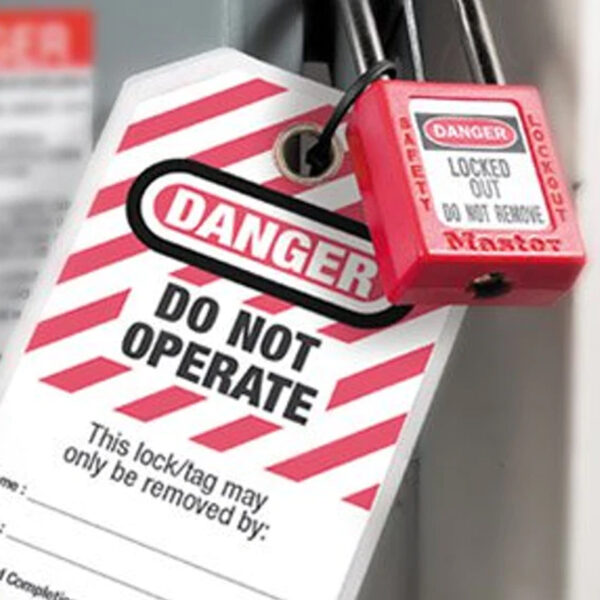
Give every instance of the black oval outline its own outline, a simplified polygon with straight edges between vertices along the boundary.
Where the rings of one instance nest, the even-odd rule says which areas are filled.
[[[245,194],[264,202],[370,241],[371,237],[365,225],[343,216],[299,201],[293,198],[258,185],[210,166],[186,159],[170,159],[156,164],[145,170],[135,181],[129,191],[126,208],[128,221],[135,235],[151,249],[260,291],[277,297],[357,328],[381,328],[398,322],[412,310],[412,306],[394,306],[379,312],[367,315],[346,309],[223,262],[193,251],[188,248],[166,241],[154,234],[145,224],[141,215],[141,202],[146,189],[157,179],[168,174],[179,172],[193,175]]]

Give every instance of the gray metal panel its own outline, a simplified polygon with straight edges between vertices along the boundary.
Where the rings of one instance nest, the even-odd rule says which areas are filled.
[[[420,600],[559,600],[563,594],[567,444],[569,303],[565,301],[554,307],[523,309],[473,309],[468,314],[421,445],[420,536]],[[570,53],[558,50],[566,31],[558,7],[562,4],[562,13],[570,12],[572,4],[550,1],[525,0],[506,2],[486,2],[509,82],[539,83],[545,93],[548,109],[566,158],[573,145],[574,105],[572,78],[576,66],[564,60]],[[431,76],[443,80],[465,79],[468,75],[460,44],[454,33],[456,21],[452,13],[452,2],[422,2],[426,19],[425,34]]]
[[[360,594],[359,600],[418,600],[418,560],[419,556],[418,545],[419,541],[418,530],[419,482],[419,461],[412,461],[409,467],[397,500],[388,520]]]
[[[102,127],[123,81],[134,74],[222,46],[232,46],[287,69],[298,72],[301,68],[303,39],[302,0],[93,0],[89,2],[76,0],[11,0],[10,7],[61,6],[92,6],[97,18],[96,105],[97,128]]]

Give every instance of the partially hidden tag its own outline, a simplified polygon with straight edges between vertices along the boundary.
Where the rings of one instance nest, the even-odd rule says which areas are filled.
[[[89,11],[76,9],[42,9],[18,10],[0,8],[0,357],[33,286],[33,281],[55,238],[90,155],[92,140],[92,97],[93,17]]]
[[[288,180],[279,173],[272,148],[281,133],[300,123],[325,123],[340,93],[269,66],[231,50],[220,50],[133,78],[125,87],[87,173],[70,220],[3,366],[0,412],[0,597],[20,599],[25,588],[63,600],[139,599],[182,600],[193,594],[217,600],[330,600],[355,598],[396,494],[457,331],[462,310],[431,306],[393,307],[383,298],[368,232],[361,221],[360,200],[348,158],[330,179],[310,186]]]

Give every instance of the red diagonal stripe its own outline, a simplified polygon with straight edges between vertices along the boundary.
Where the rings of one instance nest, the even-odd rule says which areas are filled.
[[[403,415],[317,448],[268,468],[269,471],[289,479],[300,482],[358,459],[395,444],[405,421],[406,415]]]
[[[268,188],[281,193],[293,196],[304,193],[314,188],[340,179],[349,175],[353,172],[352,165],[348,154],[346,154],[340,168],[332,178],[307,184],[294,181],[283,176],[274,179],[262,185]]]
[[[49,376],[40,381],[69,393],[73,393],[122,374],[128,372],[131,368],[103,357],[98,357]]]
[[[283,87],[259,79],[255,79],[235,86],[212,95],[143,120],[131,125],[128,129],[118,151],[123,151],[148,142],[191,126],[201,122],[224,114],[286,91]]]
[[[354,220],[362,223],[365,221],[363,209],[363,204],[362,200],[343,207],[337,210],[336,212],[341,215]]]
[[[387,328],[378,328],[370,329],[358,328],[342,323],[334,323],[324,327],[319,330],[319,333],[326,336],[348,344],[367,338],[386,329]]]
[[[371,510],[376,498],[378,492],[380,487],[378,484],[374,486],[351,495],[343,499],[344,501],[355,505],[368,511]]]
[[[374,392],[421,374],[425,369],[434,346],[432,344],[367,369],[340,380],[335,389],[327,410],[333,409],[359,399]]]
[[[119,412],[142,422],[149,422],[196,404],[207,399],[204,397],[183,389],[176,386],[172,386],[139,399],[116,409]]]
[[[433,312],[444,308],[444,305],[415,305],[402,321],[404,323],[405,323]]]
[[[248,416],[206,432],[192,438],[192,441],[218,451],[223,452],[240,446],[281,429],[280,426],[254,416]]]
[[[333,109],[329,106],[323,106],[257,131],[193,155],[190,158],[217,168],[223,168],[231,164],[270,150],[280,132],[295,124],[308,121],[324,124]],[[128,192],[135,178],[127,180],[102,189],[98,193],[89,212],[90,217],[121,206],[125,204]]]
[[[353,343],[367,338],[382,331],[387,328],[366,329],[362,328],[357,328],[341,323],[336,323],[320,328],[319,333],[345,343]],[[443,306],[435,305],[416,305],[400,322],[404,324],[424,315],[439,309]]]
[[[123,205],[126,199],[130,188],[135,180],[135,178],[131,178],[124,181],[102,188],[97,194],[88,214],[88,218],[94,216]]]
[[[288,119],[215,147],[196,154],[191,158],[218,168],[223,167],[271,150],[278,135],[284,130],[296,124],[304,122],[315,122],[324,124],[332,111],[331,106],[323,106],[304,113],[295,117]]]
[[[121,261],[137,255],[146,251],[147,247],[133,234],[127,234],[73,254],[69,257],[59,279],[59,284],[97,270],[117,263]]]
[[[198,268],[190,266],[175,271],[170,275],[173,277],[197,286],[202,286],[220,279],[218,276]]]
[[[284,176],[274,178],[270,181],[262,185],[274,191],[291,196],[294,196],[310,190],[313,186],[294,181]]]
[[[29,351],[39,348],[116,319],[120,314],[131,290],[127,290],[67,312],[39,323],[35,331],[27,349]]]
[[[264,295],[259,295],[244,302],[244,304],[263,311],[273,315],[278,314],[295,306],[285,301],[265,293]]]

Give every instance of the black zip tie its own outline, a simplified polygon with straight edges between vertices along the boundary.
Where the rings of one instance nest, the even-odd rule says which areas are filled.
[[[345,93],[319,136],[318,141],[307,153],[307,161],[311,168],[310,175],[314,177],[324,172],[330,164],[333,138],[338,127],[350,109],[370,84],[386,75],[395,77],[397,73],[397,67],[392,61],[382,60],[371,67],[356,80]]]

